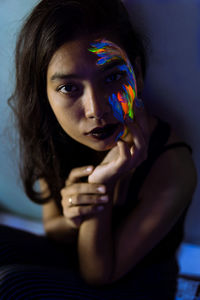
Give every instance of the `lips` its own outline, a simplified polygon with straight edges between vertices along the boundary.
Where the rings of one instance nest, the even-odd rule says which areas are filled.
[[[90,134],[100,134],[104,133],[108,131],[110,131],[116,128],[117,126],[117,124],[109,124],[107,125],[106,125],[102,127],[97,127],[93,129],[89,132],[87,133]]]
[[[88,135],[94,137],[92,138],[101,139],[99,140],[105,139],[109,137],[114,134],[114,133],[117,129],[119,125],[117,124],[109,124],[107,125],[106,125],[102,127],[97,127],[93,129],[88,133],[86,134]]]

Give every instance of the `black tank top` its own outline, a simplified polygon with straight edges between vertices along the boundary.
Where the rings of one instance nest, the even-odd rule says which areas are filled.
[[[156,160],[161,154],[169,149],[173,148],[182,147],[187,147],[192,154],[192,148],[187,144],[183,142],[178,142],[165,146],[169,138],[171,129],[168,123],[155,116],[158,120],[157,125],[152,134],[150,138],[148,152],[148,156],[146,160],[135,170],[131,179],[128,190],[127,201],[124,206],[120,207],[113,207],[113,228],[119,226],[121,222],[138,204],[138,195],[141,187],[151,168]],[[143,260],[143,262],[148,262],[160,261],[168,258],[174,255],[177,249],[182,241],[184,237],[184,222],[189,204],[173,227],[169,232],[147,255]]]

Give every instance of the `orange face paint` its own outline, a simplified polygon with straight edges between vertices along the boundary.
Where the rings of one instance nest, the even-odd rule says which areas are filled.
[[[126,118],[134,119],[133,102],[137,96],[137,92],[136,77],[130,62],[126,54],[120,47],[113,43],[104,39],[101,40],[97,40],[91,44],[91,48],[87,49],[91,52],[95,53],[98,57],[96,65],[105,65],[117,60],[121,62],[118,68],[121,72],[125,72],[127,75],[127,84],[124,84],[119,87],[119,90],[112,94],[108,99],[109,102],[112,107],[114,116],[122,123],[125,124]],[[118,135],[117,140],[121,137],[124,137],[127,132],[124,124],[124,130]]]

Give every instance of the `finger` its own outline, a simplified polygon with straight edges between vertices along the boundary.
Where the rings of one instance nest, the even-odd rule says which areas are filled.
[[[129,169],[133,169],[137,167],[140,164],[141,160],[141,151],[137,148],[136,148],[134,144],[133,144],[131,148],[128,147],[126,143],[123,143],[126,145],[120,145],[118,146],[122,148],[119,150],[122,158],[121,162],[122,166],[123,167],[128,165]],[[142,160],[144,159],[143,157]]]
[[[137,167],[139,164],[147,158],[148,145],[145,139],[141,129],[136,122],[135,122],[128,120],[127,123],[127,125],[131,133],[132,133],[133,143],[131,148],[130,151],[132,157],[130,161],[130,167],[133,168]]]
[[[70,197],[71,195],[82,194],[105,194],[106,192],[106,186],[101,184],[91,183],[75,183],[66,187],[61,190],[61,195],[64,197]]]
[[[87,176],[92,173],[92,172],[94,168],[93,166],[83,166],[85,167],[75,168],[72,170],[71,171],[66,181],[65,182],[66,186],[67,186],[74,183],[79,181],[80,178]]]
[[[76,195],[73,195],[69,197],[63,199],[62,201],[62,205],[65,206],[70,207],[74,206],[87,205],[93,205],[103,203],[107,203],[108,201],[108,195],[85,195],[80,194]]]
[[[79,219],[77,218],[84,219],[85,219],[86,215],[87,217],[95,214],[98,213],[104,209],[103,205],[90,205],[86,206],[75,206],[67,209],[66,207],[63,212],[65,217],[70,220]]]
[[[149,140],[149,121],[147,116],[147,112],[144,105],[142,100],[137,98],[136,98],[133,105],[134,106],[135,116],[135,121],[141,129],[145,140],[147,144]]]
[[[120,160],[121,160],[125,161],[130,159],[131,157],[130,148],[129,148],[127,143],[122,140],[119,140],[117,143],[119,150],[119,154]]]
[[[146,145],[146,143],[141,129],[136,122],[131,120],[127,120],[126,123],[127,126],[132,135],[133,141],[135,147],[140,150],[141,149]]]

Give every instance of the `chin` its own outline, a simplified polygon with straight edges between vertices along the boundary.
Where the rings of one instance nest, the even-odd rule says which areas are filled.
[[[104,141],[99,141],[95,143],[95,144],[85,145],[92,149],[100,152],[107,151],[111,149],[117,145],[117,142],[115,141],[112,143],[107,143]]]

